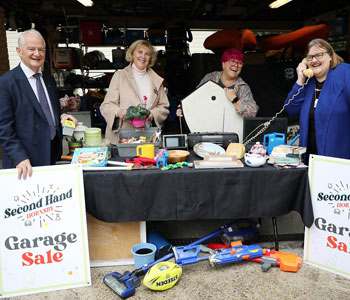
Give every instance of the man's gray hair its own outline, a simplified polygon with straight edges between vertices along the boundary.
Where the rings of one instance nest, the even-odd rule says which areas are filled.
[[[46,44],[44,39],[40,32],[34,29],[30,29],[20,33],[18,39],[18,47],[21,48],[24,44],[24,36],[27,34],[31,34],[39,36],[41,39],[42,37],[43,43],[44,41],[44,45],[46,48]]]

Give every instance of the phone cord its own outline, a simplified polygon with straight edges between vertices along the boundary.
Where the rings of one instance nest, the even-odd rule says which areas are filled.
[[[307,79],[299,88],[297,92],[289,99],[287,103],[283,105],[282,109],[278,112],[268,121],[258,126],[248,134],[248,135],[243,142],[244,147],[267,129],[271,124],[284,110],[286,106],[288,106],[295,97],[300,94],[301,90],[303,89],[305,85],[307,85],[310,79],[310,77],[307,77]],[[260,128],[261,127],[262,127],[252,138],[248,139],[252,134]]]

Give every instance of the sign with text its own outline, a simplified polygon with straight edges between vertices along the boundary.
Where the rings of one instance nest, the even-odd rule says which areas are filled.
[[[310,156],[309,173],[309,177],[314,217],[314,223],[310,229],[306,228],[305,234],[304,259],[305,263],[337,274],[346,277],[350,278],[350,176],[350,160],[341,159],[315,155]]]
[[[60,166],[40,167],[33,168],[33,175],[25,180],[17,180],[17,169],[0,170],[0,188],[1,192],[0,213],[0,298],[90,285],[91,284],[86,222],[83,177],[82,170],[79,165],[64,165]]]

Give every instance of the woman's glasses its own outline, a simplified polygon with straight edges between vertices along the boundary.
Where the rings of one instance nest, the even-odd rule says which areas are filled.
[[[329,52],[327,52],[327,51],[325,52],[321,52],[314,55],[308,55],[306,56],[306,60],[309,61],[309,62],[313,60],[314,57],[317,61],[318,60],[322,59],[324,54]]]
[[[231,59],[227,61],[231,64],[229,65],[238,65],[236,66],[241,67],[243,66],[243,62],[239,60],[235,59]]]

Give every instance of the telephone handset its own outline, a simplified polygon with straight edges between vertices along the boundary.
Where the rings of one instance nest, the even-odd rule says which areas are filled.
[[[314,74],[312,70],[308,68],[304,70],[303,71],[304,76],[308,77],[310,78],[314,76]],[[302,63],[306,65],[307,68],[307,61],[305,57],[302,61]]]

